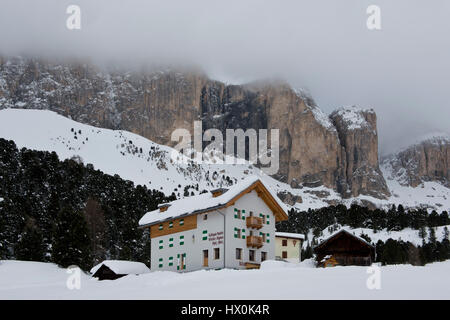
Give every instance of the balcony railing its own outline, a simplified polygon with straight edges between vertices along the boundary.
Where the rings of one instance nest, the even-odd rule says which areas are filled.
[[[259,217],[251,216],[250,216],[246,218],[246,226],[249,228],[254,228],[259,229],[263,227],[263,219]]]
[[[258,236],[248,236],[246,239],[247,243],[247,247],[250,247],[259,248],[263,246],[263,241],[262,237]]]

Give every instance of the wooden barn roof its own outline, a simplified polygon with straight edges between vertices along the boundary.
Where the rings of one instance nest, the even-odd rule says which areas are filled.
[[[342,229],[333,234],[329,237],[313,248],[315,250],[319,249],[323,247],[339,236],[343,234],[344,234],[348,235],[352,237],[356,240],[362,243],[367,246],[372,247],[370,248],[375,249],[375,247],[371,244],[362,238],[353,234],[350,232],[344,229]]]

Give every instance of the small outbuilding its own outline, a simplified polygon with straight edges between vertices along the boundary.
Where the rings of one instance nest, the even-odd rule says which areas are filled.
[[[136,275],[150,272],[150,270],[144,263],[128,261],[118,260],[106,260],[101,263],[93,267],[90,272],[92,276],[97,278],[100,280],[114,280],[122,277],[128,275],[132,274]]]
[[[276,259],[281,260],[285,260],[291,262],[301,262],[301,252],[302,244],[305,238],[304,234],[281,232],[275,232],[275,239],[276,243],[275,248],[275,253]]]
[[[370,266],[375,259],[376,250],[374,246],[362,238],[342,229],[323,241],[313,249],[316,255],[317,267],[329,267],[339,265],[345,266],[348,265]]]

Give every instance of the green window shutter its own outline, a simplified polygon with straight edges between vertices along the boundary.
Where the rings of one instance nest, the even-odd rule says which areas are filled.
[[[158,264],[159,268],[161,268],[163,267],[163,258],[159,258],[159,266]]]
[[[234,230],[234,238],[238,238],[238,234],[237,231],[238,233],[238,228],[235,227]]]
[[[267,217],[267,225],[269,225],[270,216],[269,215],[265,216]]]
[[[175,239],[171,238],[169,240],[169,247],[173,247],[173,240]]]
[[[163,249],[163,240],[160,240],[159,243],[159,249]]]
[[[237,210],[238,212],[237,208],[234,208],[234,213],[235,211],[234,215],[234,219],[235,218],[239,217],[237,215]]]
[[[180,245],[184,245],[184,235],[181,235],[179,241],[180,241]]]
[[[245,221],[245,210],[242,210],[242,217],[241,215],[243,221],[244,219]]]
[[[207,230],[203,230],[202,235],[202,240],[207,240]]]
[[[161,230],[163,230],[163,224],[160,224],[158,229]]]
[[[169,223],[169,228],[173,228],[173,221],[172,221],[170,222]]]
[[[169,257],[169,266],[173,266],[173,257]]]
[[[184,225],[184,219],[181,219],[179,225],[180,223],[180,226]]]
[[[242,239],[245,239],[246,237],[245,233],[245,229],[240,230],[242,231]]]
[[[266,234],[267,238],[266,242],[269,243],[270,243],[270,234],[268,233]]]

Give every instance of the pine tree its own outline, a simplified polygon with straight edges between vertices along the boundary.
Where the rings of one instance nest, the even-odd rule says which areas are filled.
[[[46,247],[44,243],[42,234],[32,219],[29,219],[23,232],[20,236],[18,241],[15,246],[15,255],[18,260],[31,261],[44,261],[45,255],[45,251]]]
[[[92,267],[91,244],[88,233],[87,224],[82,214],[68,207],[64,207],[59,213],[54,227],[52,251],[52,261],[63,267],[67,267],[75,264],[84,270],[88,270]]]
[[[106,236],[106,225],[104,213],[98,201],[94,199],[89,198],[86,204],[85,208],[83,212],[85,217],[91,242],[91,251],[93,256],[94,264],[97,264],[104,260],[106,256],[105,242]]]
[[[449,240],[449,231],[446,225],[444,228],[443,235],[443,239],[445,240]]]
[[[426,230],[424,226],[421,226],[419,230],[419,237],[424,241],[427,235],[427,234]]]
[[[431,227],[429,227],[429,243],[434,244],[435,244],[437,239],[436,240],[435,228]]]

